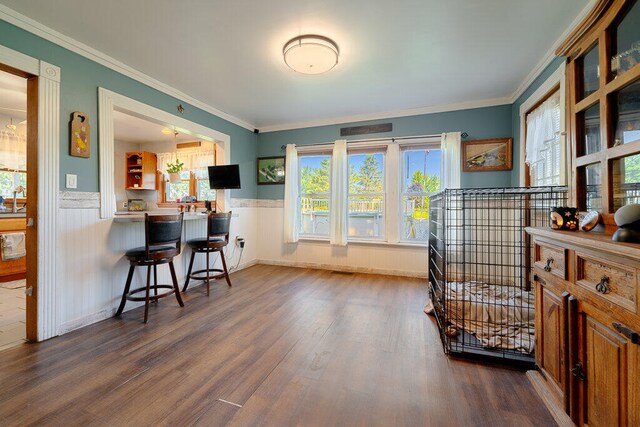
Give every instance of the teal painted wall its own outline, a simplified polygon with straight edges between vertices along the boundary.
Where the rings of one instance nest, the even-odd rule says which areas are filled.
[[[426,134],[436,134],[453,131],[467,132],[469,136],[464,140],[470,140],[512,136],[511,105],[499,106],[388,119],[300,129],[258,134],[258,157],[284,155],[281,146],[291,143],[304,145],[305,144],[328,142],[340,139],[340,127],[393,122],[393,132],[379,134],[365,135],[351,139],[406,136]],[[513,171],[501,171],[499,172],[462,172],[461,186],[465,188],[496,187],[511,186]],[[282,199],[284,192],[284,185],[269,185],[267,186],[258,186],[258,198],[265,199]]]
[[[520,166],[524,159],[520,159],[520,120],[519,111],[521,106],[556,70],[565,59],[565,57],[556,57],[536,78],[530,86],[520,96],[512,105],[512,124],[514,144],[514,149],[513,158],[514,166],[511,185],[514,186],[519,186]]]
[[[64,174],[73,173],[78,175],[78,191],[99,192],[98,87],[102,87],[176,115],[176,107],[181,102],[185,108],[184,118],[227,134],[231,137],[231,162],[240,164],[242,190],[232,190],[232,197],[255,198],[257,193],[255,166],[257,136],[252,132],[147,86],[121,74],[3,21],[0,21],[0,44],[7,47],[61,67],[60,144],[60,188],[64,190]],[[92,134],[91,158],[87,159],[72,157],[68,155],[70,114],[74,111],[83,111],[89,115]]]

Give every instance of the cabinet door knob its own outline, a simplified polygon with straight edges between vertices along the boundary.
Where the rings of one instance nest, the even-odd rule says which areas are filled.
[[[597,292],[604,294],[608,293],[609,289],[608,282],[609,284],[609,280],[608,276],[604,275],[601,279],[599,283],[595,286]]]
[[[545,268],[544,266],[544,271],[549,272],[551,271],[551,265],[553,262],[554,261],[552,257],[548,257],[546,263]]]

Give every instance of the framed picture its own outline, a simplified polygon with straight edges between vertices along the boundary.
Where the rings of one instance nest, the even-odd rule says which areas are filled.
[[[260,185],[284,184],[285,180],[285,156],[276,156],[274,157],[262,157],[257,159],[257,184]]]
[[[512,170],[512,138],[498,138],[496,139],[491,139],[468,141],[462,144],[462,170],[466,172]]]

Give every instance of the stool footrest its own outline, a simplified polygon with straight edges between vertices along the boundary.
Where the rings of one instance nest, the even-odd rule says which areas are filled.
[[[196,271],[191,273],[189,276],[190,279],[199,280],[214,280],[219,279],[225,277],[224,270],[219,269],[210,268],[208,273],[220,273],[222,274],[212,275],[206,276],[206,269]]]
[[[156,301],[159,299],[175,294],[174,286],[170,285],[152,285],[149,287],[150,291],[157,289],[168,289],[169,291],[158,295],[150,294],[148,299],[151,301]],[[127,301],[146,301],[146,296],[138,297],[132,295],[142,292],[146,292],[146,286],[131,290],[126,296]]]

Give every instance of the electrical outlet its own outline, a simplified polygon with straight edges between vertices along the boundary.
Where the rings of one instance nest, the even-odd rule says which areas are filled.
[[[236,237],[236,246],[239,246],[240,248],[244,248],[245,243],[245,239],[241,237],[237,236]]]

